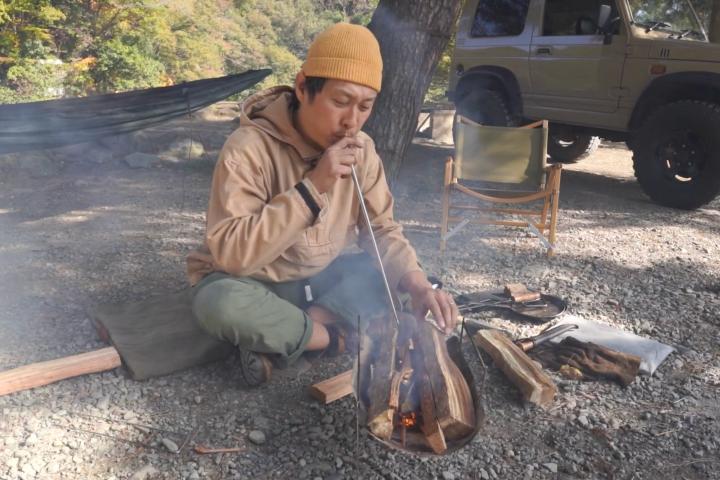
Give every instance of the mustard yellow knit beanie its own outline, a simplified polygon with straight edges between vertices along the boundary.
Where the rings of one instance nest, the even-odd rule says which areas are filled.
[[[341,80],[367,86],[379,92],[381,88],[383,65],[379,45],[373,33],[365,27],[342,22],[333,25],[318,35],[311,45],[302,69],[305,75],[309,77],[317,77]]]

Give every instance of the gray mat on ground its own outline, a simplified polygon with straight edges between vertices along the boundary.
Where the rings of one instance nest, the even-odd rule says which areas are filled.
[[[231,343],[219,340],[207,333],[198,326],[194,318],[191,306],[190,287],[178,293],[153,297],[133,304],[101,306],[88,311],[88,315],[102,337],[104,336],[118,351],[125,366],[134,380],[141,380],[170,374],[211,362],[225,359],[232,355],[234,347]]]

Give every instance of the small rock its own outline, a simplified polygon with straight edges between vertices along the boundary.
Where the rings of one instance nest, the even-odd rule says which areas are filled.
[[[13,468],[17,467],[17,466],[19,462],[19,458],[11,458],[7,460],[6,461],[5,463],[7,467],[12,469]]]
[[[109,407],[110,397],[106,395],[99,398],[96,404],[96,407],[101,410],[108,410]]]
[[[20,155],[18,163],[18,168],[20,172],[32,177],[43,177],[57,175],[59,172],[53,161],[41,152],[28,152]]]
[[[162,157],[167,157],[185,159],[198,159],[202,157],[205,152],[205,150],[202,143],[187,138],[187,139],[180,140],[172,143],[163,151],[158,154]]]
[[[567,474],[573,475],[578,472],[577,466],[573,463],[570,464],[565,467],[565,470]]]
[[[701,458],[704,457],[704,452],[701,450],[700,450],[692,453],[693,457],[697,458]]]
[[[125,162],[130,168],[136,169],[143,168],[149,168],[159,163],[160,163],[161,159],[157,156],[143,153],[134,153],[123,158]]]
[[[265,417],[259,416],[255,418],[254,417],[253,424],[254,426],[259,427],[265,427],[269,426],[271,422],[270,419],[269,419]]]
[[[133,151],[137,152],[146,153],[153,151],[155,147],[153,142],[146,133],[140,131],[136,131],[131,133],[127,135],[127,140],[124,141],[129,142],[131,146]]]
[[[553,473],[557,473],[558,467],[557,463],[551,462],[552,463],[547,463],[543,464],[543,466]]]
[[[179,449],[177,445],[172,441],[166,438],[162,438],[162,444],[164,445],[166,449],[172,453],[176,453]]]
[[[681,355],[686,356],[696,356],[697,354],[698,353],[694,350],[690,348],[680,345],[675,345],[674,347]]]
[[[321,421],[322,424],[329,424],[333,423],[334,420],[332,416],[330,415],[328,415],[324,417],[323,418]]]
[[[578,417],[577,420],[582,426],[586,426],[590,423],[585,415],[582,415]]]
[[[534,360],[531,361],[536,365],[538,369],[542,370],[543,369],[543,365],[539,362]]]
[[[86,155],[86,159],[91,162],[99,164],[103,164],[112,162],[114,157],[112,149],[104,148],[100,147],[89,151]]]
[[[650,420],[652,417],[652,415],[648,412],[646,412],[641,416],[642,420]]]
[[[444,471],[443,470],[442,475],[444,480],[454,480],[455,478],[454,474],[452,472]]]
[[[38,440],[37,436],[33,433],[25,440],[24,444],[27,446],[32,446],[38,443]]]
[[[22,458],[26,458],[30,456],[30,454],[28,451],[24,450],[17,450],[19,451],[15,451],[13,455],[14,457],[20,459]]]
[[[189,477],[190,480],[199,480],[200,478],[200,477],[197,471],[192,471],[191,475]]]
[[[136,416],[135,412],[132,411],[128,411],[124,414],[123,419],[126,421],[136,418]]]
[[[138,470],[129,477],[129,480],[145,480],[158,474],[158,472],[153,466],[147,465]]]
[[[202,403],[202,397],[200,396],[196,396],[194,397],[194,401],[197,405],[198,404]]]
[[[704,471],[706,467],[705,463],[697,462],[696,462],[692,464],[692,466],[693,468],[699,471]]]
[[[266,440],[265,435],[262,431],[251,431],[248,437],[251,442],[257,445],[261,445],[265,443]]]
[[[37,473],[30,464],[25,464],[21,469],[22,472],[27,474],[31,476],[35,476]]]
[[[47,472],[50,473],[55,473],[59,471],[60,467],[59,463],[55,461],[51,461],[47,466]],[[132,479],[131,477],[131,480],[138,480],[136,479]]]

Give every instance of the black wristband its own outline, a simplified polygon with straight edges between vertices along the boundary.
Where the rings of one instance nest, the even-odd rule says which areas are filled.
[[[320,208],[310,193],[306,185],[301,182],[295,185],[295,187],[298,191],[311,211],[316,221],[320,213]]]

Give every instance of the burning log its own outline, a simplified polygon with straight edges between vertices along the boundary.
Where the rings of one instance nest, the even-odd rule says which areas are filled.
[[[445,436],[438,422],[433,394],[430,384],[430,379],[426,371],[421,378],[420,398],[423,420],[422,429],[431,447],[435,453],[442,453],[448,448],[445,440]]]
[[[485,415],[476,393],[474,380],[460,348],[459,338],[452,338],[446,344],[444,334],[431,323],[421,322],[411,342],[403,345],[397,345],[397,330],[386,328],[381,332],[362,336],[360,354],[357,367],[357,381],[353,380],[359,400],[362,420],[374,438],[391,447],[424,455],[444,455],[458,450],[468,443],[478,433]]]
[[[449,356],[443,333],[428,322],[420,322],[417,333],[434,401],[438,422],[446,438],[452,440],[464,437],[472,433],[476,426],[475,412],[472,395],[465,379],[458,368]]]
[[[397,337],[398,333],[395,329],[391,334],[384,335],[379,343],[377,358],[375,362],[368,392],[370,405],[368,420],[367,424],[370,431],[379,438],[387,440],[391,437],[394,429],[393,420],[394,410],[390,405],[391,386],[394,372]]]

